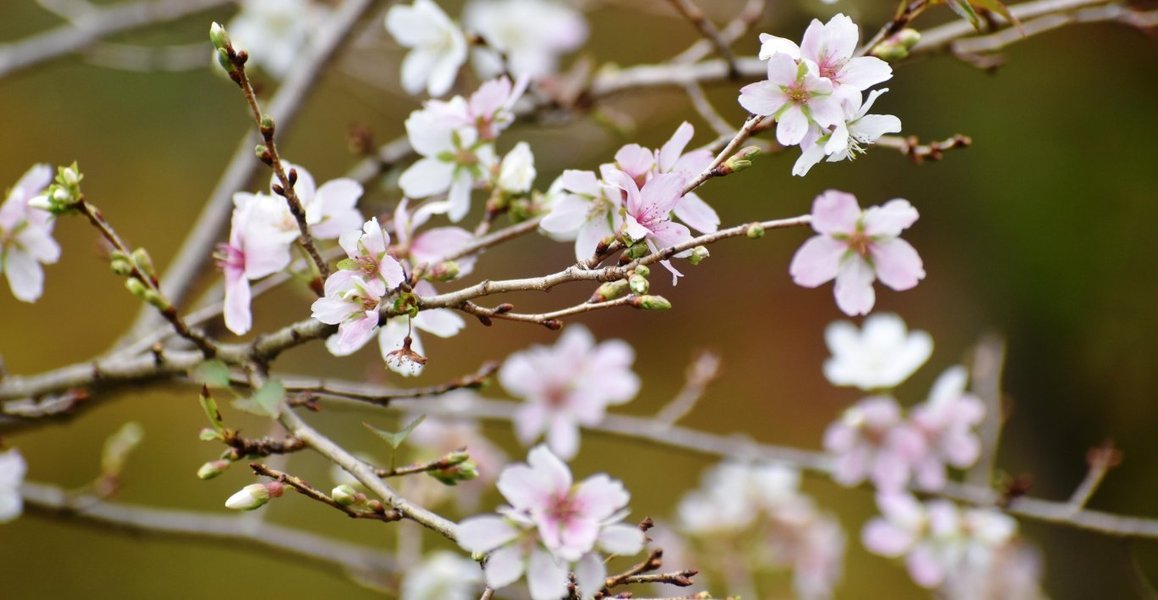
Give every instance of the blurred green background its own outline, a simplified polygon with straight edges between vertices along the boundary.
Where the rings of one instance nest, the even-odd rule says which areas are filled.
[[[854,163],[821,164],[805,179],[789,176],[796,151],[760,159],[752,170],[711,183],[701,191],[727,224],[806,213],[815,194],[832,187],[854,192],[864,206],[903,196],[916,205],[922,217],[906,236],[921,252],[929,276],[913,291],[899,294],[879,288],[877,311],[895,311],[937,340],[933,359],[900,391],[903,404],[920,402],[939,371],[964,359],[980,334],[999,331],[1009,342],[1005,384],[1012,406],[998,461],[1002,471],[1033,476],[1033,495],[1063,500],[1084,476],[1086,449],[1111,437],[1126,456],[1090,504],[1099,510],[1158,516],[1155,426],[1158,421],[1158,174],[1155,41],[1121,27],[1094,25],[1064,29],[1013,46],[1002,69],[990,74],[943,56],[923,57],[900,66],[877,110],[900,115],[906,132],[931,141],[959,132],[974,137],[974,147],[918,167],[893,151],[880,148]],[[131,243],[147,247],[162,268],[169,262],[248,124],[240,95],[228,81],[209,72],[143,73],[97,68],[74,56],[0,81],[0,182],[10,186],[33,162],[80,163],[87,193]],[[818,448],[824,427],[858,394],[828,386],[821,374],[824,325],[840,317],[827,286],[812,291],[791,285],[786,266],[807,232],[789,231],[714,246],[711,258],[672,289],[659,272],[654,287],[675,304],[670,313],[602,312],[579,318],[602,338],[623,337],[636,346],[644,391],[624,412],[646,414],[665,404],[681,385],[683,369],[696,348],[713,348],[723,356],[725,373],[686,422],[717,433],[739,432],[763,442]],[[138,538],[28,516],[0,529],[0,594],[6,598],[131,597],[235,595],[368,597],[374,595],[334,573],[276,557],[189,542]],[[225,497],[251,480],[241,467],[207,483],[192,474],[220,450],[196,439],[203,420],[191,389],[136,389],[75,421],[6,438],[29,462],[29,479],[79,487],[97,474],[103,440],[128,419],[144,425],[146,440],[130,461],[120,500],[179,508],[219,510]],[[47,269],[46,296],[33,306],[0,292],[0,351],[9,372],[25,374],[85,359],[108,348],[139,308],[100,259],[95,233],[77,218],[56,225],[64,258]],[[285,154],[323,180],[338,176],[354,162],[345,140],[352,124],[370,126],[381,143],[400,135],[405,116],[418,105],[396,89],[399,54],[377,22],[322,82],[284,143]],[[1119,540],[1024,522],[1022,531],[1044,551],[1047,593],[1056,598],[1130,597],[1134,585],[1129,556]],[[709,462],[605,437],[587,437],[574,467],[579,475],[607,469],[632,490],[634,515],[667,516]],[[697,38],[687,23],[649,4],[601,3],[590,12],[589,57],[624,64],[663,61]],[[851,541],[839,598],[925,598],[902,569],[859,549],[859,527],[874,512],[870,495],[811,478],[806,488],[838,513]],[[555,333],[503,321],[487,330],[474,322],[454,341],[426,340],[431,363],[419,384],[445,381],[534,342],[551,342]],[[594,168],[626,141],[586,120],[551,130],[517,128],[500,142],[501,150],[527,138],[535,151],[541,189],[563,168]],[[675,90],[652,90],[617,99],[610,107],[633,118],[638,142],[657,147],[684,117],[692,120],[706,143],[709,131]],[[272,504],[265,518],[388,549],[395,541],[389,527],[352,521],[296,496]],[[739,52],[752,54],[758,30],[798,39],[810,18],[845,11],[871,31],[891,5],[775,3]],[[493,277],[548,272],[570,262],[571,246],[530,237],[485,255],[477,274]],[[384,379],[375,348],[338,362],[317,344],[289,352],[275,366],[283,371]],[[58,23],[30,0],[0,2],[0,40],[14,40]],[[309,315],[309,296],[291,288],[256,301],[257,331]],[[359,422],[391,423],[386,416],[369,414],[316,416],[318,426],[352,448],[383,454]],[[212,19],[227,20],[232,11],[222,10],[119,39],[146,44],[197,42]],[[519,308],[564,306],[591,294],[585,286],[567,286],[547,296],[512,296]],[[709,91],[725,118],[740,123],[735,85],[719,84]],[[290,459],[289,469],[319,483],[326,480],[324,464],[304,454]],[[365,212],[389,210],[398,194],[383,184],[366,195]],[[1158,543],[1133,544],[1143,569],[1158,577]],[[507,425],[487,428],[516,457],[521,454]],[[730,17],[740,2],[707,2],[717,22]],[[943,8],[923,24],[950,17]],[[252,419],[246,431],[265,431]]]

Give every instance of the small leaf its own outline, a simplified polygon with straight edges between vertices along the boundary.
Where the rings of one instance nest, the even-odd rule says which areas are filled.
[[[385,441],[395,450],[402,444],[418,425],[425,419],[425,415],[420,415],[407,425],[400,431],[396,433],[378,429],[366,423],[362,424]]]
[[[219,389],[230,388],[231,376],[230,371],[227,365],[223,362],[219,360],[208,360],[195,367],[189,374],[194,381],[210,388]]]
[[[216,402],[210,394],[207,385],[203,385],[201,393],[199,397],[200,403],[206,415],[210,421],[214,429],[219,433],[223,431],[223,419]]]
[[[222,433],[211,428],[202,428],[199,433],[199,439],[203,441],[209,441],[222,440],[224,439]]]
[[[236,400],[233,404],[238,409],[254,414],[276,418],[280,415],[283,401],[285,397],[285,390],[283,384],[277,380],[270,380],[249,398]]]

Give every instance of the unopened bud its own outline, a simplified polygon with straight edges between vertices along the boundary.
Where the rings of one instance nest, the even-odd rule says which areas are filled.
[[[444,469],[427,472],[430,476],[447,486],[454,486],[463,481],[467,481],[475,479],[479,475],[476,464],[470,461],[466,461],[451,467]]]
[[[443,459],[448,465],[457,465],[465,462],[470,459],[470,453],[464,450],[460,450],[458,451],[450,452]]]
[[[722,174],[729,174],[741,171],[752,166],[752,159],[761,152],[757,146],[750,146],[742,149],[724,162],[721,168]]]
[[[259,129],[262,135],[268,138],[272,136],[275,130],[275,125],[271,116],[263,115],[260,121]]]
[[[29,207],[47,211],[51,211],[52,208],[52,204],[48,196],[44,194],[40,194],[29,200],[28,205]]]
[[[650,268],[645,265],[638,265],[632,270],[637,274],[641,275],[643,277],[650,277]]]
[[[151,257],[144,247],[133,250],[131,255],[133,262],[135,262],[138,268],[142,270],[147,275],[151,277],[155,277],[155,269]]]
[[[134,296],[142,300],[146,300],[146,295],[150,290],[143,282],[136,278],[132,277],[127,279],[126,278],[125,286],[128,291]]]
[[[264,163],[268,165],[272,164],[272,155],[270,151],[267,146],[260,144],[255,147],[255,155]]]
[[[688,257],[688,261],[694,266],[698,265],[711,255],[709,251],[705,246],[697,246],[691,250],[691,253]]]
[[[220,24],[214,21],[211,25],[209,37],[215,48],[220,49],[225,49],[231,44],[230,39],[224,27]]]
[[[646,294],[649,290],[649,283],[647,278],[637,273],[635,273],[630,276],[628,280],[631,291],[635,294],[640,295]]]
[[[168,299],[166,298],[156,290],[152,289],[148,289],[144,294],[143,298],[145,302],[161,310],[168,310],[172,306]]]
[[[343,484],[334,488],[331,492],[332,499],[338,504],[344,506],[350,506],[357,503],[359,494],[354,488],[349,485]]]
[[[882,41],[872,48],[870,54],[888,62],[895,62],[904,59],[909,55],[909,51],[920,41],[920,33],[914,29],[906,28]]]
[[[219,65],[227,72],[232,72],[234,68],[228,52],[224,49],[218,49],[216,52],[216,57]]]
[[[747,237],[753,239],[757,239],[763,237],[765,233],[765,230],[762,224],[755,223],[748,226],[746,233]]]
[[[83,175],[79,173],[76,163],[74,163],[70,166],[61,168],[58,174],[61,184],[75,189],[83,178]]]
[[[599,286],[588,302],[593,303],[602,302],[615,299],[626,295],[630,289],[629,281],[623,280],[617,280],[615,281],[607,282]]]
[[[275,482],[265,484],[255,484],[247,485],[227,499],[225,503],[225,507],[235,510],[254,510],[267,504],[272,497],[280,496],[283,488],[282,484]],[[276,492],[272,488],[276,484]]]
[[[651,295],[636,297],[632,303],[632,307],[648,310],[667,310],[672,307],[671,303],[665,298],[661,296]]]
[[[651,252],[650,248],[644,243],[637,243],[628,248],[624,253],[627,258],[634,260],[645,256]]]
[[[430,269],[428,273],[429,278],[436,281],[450,281],[456,279],[460,273],[460,266],[454,261],[446,261],[433,265]]]
[[[120,258],[115,258],[110,262],[110,267],[113,273],[120,276],[128,276],[133,273],[133,267],[128,261]]]
[[[199,479],[206,480],[212,479],[221,475],[230,467],[232,463],[226,460],[215,460],[204,464],[197,470],[197,476]]]

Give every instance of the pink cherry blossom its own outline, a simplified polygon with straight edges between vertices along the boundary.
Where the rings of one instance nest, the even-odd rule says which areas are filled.
[[[681,198],[685,180],[681,174],[667,173],[653,177],[640,189],[633,178],[621,171],[609,170],[604,177],[610,183],[617,186],[626,194],[624,228],[625,235],[632,241],[644,240],[653,251],[663,248],[673,247],[691,240],[692,236],[688,228],[671,220],[671,213]],[[665,259],[660,263],[673,274],[673,284],[681,274]],[[690,250],[674,255],[680,257],[688,255]]]
[[[858,27],[850,18],[838,13],[823,25],[817,18],[812,20],[804,35],[800,46],[787,39],[765,34],[760,35],[761,44],[760,59],[767,60],[780,52],[798,60],[803,59],[815,63],[819,76],[830,81],[836,94],[846,97],[859,96],[859,92],[891,78],[893,72],[887,62],[875,57],[853,57],[860,38]]]
[[[877,98],[889,90],[887,88],[870,92],[867,99],[862,105],[860,93],[842,99],[842,107],[845,117],[830,131],[824,133],[814,127],[801,143],[802,153],[793,168],[793,175],[804,176],[816,164],[825,158],[829,162],[835,162],[847,159],[851,160],[862,154],[883,135],[901,131],[901,121],[893,115],[866,114]]]
[[[403,198],[394,212],[394,227],[397,246],[390,251],[400,258],[407,257],[415,267],[423,265],[437,265],[446,261],[447,257],[460,250],[476,239],[472,233],[464,229],[452,226],[432,228],[417,232],[416,230],[427,222],[433,213],[428,204],[412,212],[407,199]],[[454,262],[458,269],[458,276],[464,276],[472,272],[476,259],[475,255],[455,258]]]
[[[684,153],[684,149],[694,135],[694,127],[689,123],[683,122],[664,145],[656,153],[655,169],[657,173],[679,173],[689,180],[699,175],[710,165],[713,159],[712,153],[705,149],[699,149]],[[679,201],[673,210],[675,216],[692,228],[703,233],[715,232],[718,228],[720,219],[715,210],[694,192],[688,192]]]
[[[639,390],[639,378],[631,369],[634,353],[630,346],[621,340],[610,340],[597,345],[591,333],[580,325],[571,325],[554,346],[535,346],[509,356],[499,372],[499,381],[508,392],[526,402],[516,413],[514,423],[517,436],[523,444],[529,444],[545,433],[549,447],[559,456],[569,459],[577,453],[579,446],[578,425],[592,425],[601,421],[608,405],[623,404],[633,398]]]
[[[458,544],[470,552],[490,553],[485,568],[488,585],[495,588],[504,587],[526,575],[533,600],[556,600],[567,594],[568,571],[575,569],[581,597],[590,598],[601,588],[606,573],[597,550],[612,554],[633,555],[644,547],[644,535],[638,528],[622,523],[630,496],[621,483],[603,474],[595,475],[575,485],[569,468],[545,447],[539,446],[529,451],[527,464],[509,465],[499,477],[498,488],[510,505],[499,509],[500,514],[471,517],[459,524]]]
[[[389,369],[404,376],[416,376],[422,373],[424,363],[413,360],[402,360],[406,338],[410,338],[410,351],[425,358],[423,345],[417,332],[420,330],[444,338],[453,337],[466,325],[461,317],[449,309],[429,309],[419,312],[416,316],[400,315],[392,318],[381,328],[378,339],[380,351]],[[437,294],[432,284],[421,280],[414,287],[414,293],[420,296],[432,296]]]
[[[364,346],[372,337],[378,326],[379,320],[378,311],[381,303],[384,285],[381,281],[375,280],[369,283],[353,271],[341,270],[330,275],[325,284],[325,295],[314,302],[312,306],[312,317],[324,323],[339,325],[338,332],[327,340],[326,346],[333,355],[340,356],[349,355]]]
[[[347,231],[340,236],[339,243],[349,258],[340,264],[344,269],[361,276],[366,284],[374,289],[380,298],[388,291],[396,288],[406,279],[402,266],[396,259],[387,253],[390,243],[390,236],[379,224],[377,218],[373,217],[362,225],[361,230]]]
[[[53,174],[50,165],[38,164],[30,168],[10,191],[4,203],[0,207],[0,274],[6,275],[10,289],[17,299],[24,302],[34,302],[43,294],[44,276],[41,264],[54,264],[60,258],[60,247],[52,237],[54,221],[50,212],[29,206],[29,201],[41,193],[52,180]]]
[[[833,478],[843,486],[856,486],[869,477],[878,489],[895,491],[903,488],[908,482],[913,464],[926,450],[924,439],[905,422],[900,407],[892,397],[874,396],[866,398],[844,411],[841,417],[827,428],[824,437],[824,447],[835,459]]]
[[[457,124],[468,118],[466,100],[456,96],[450,102],[428,101],[422,110],[413,111],[406,122],[407,134],[412,146],[422,157],[401,174],[398,184],[409,198],[424,198],[447,193],[446,201],[437,205],[454,222],[460,221],[470,210],[471,192],[477,182],[485,181],[497,161],[492,146],[480,138],[477,130]]]
[[[918,213],[907,201],[899,199],[862,211],[853,195],[830,189],[817,197],[812,208],[812,227],[818,234],[807,241],[796,253],[790,266],[790,273],[797,284],[806,287],[816,287],[835,278],[835,295],[838,307],[848,315],[867,314],[876,302],[872,283],[878,278],[886,285],[897,291],[911,289],[925,276],[922,262],[914,247],[897,236],[918,219]]]
[[[513,123],[515,118],[513,111],[515,105],[524,93],[529,83],[529,77],[518,77],[513,84],[508,77],[503,76],[483,82],[468,100],[466,113],[468,120],[466,124],[474,127],[482,140],[494,140],[499,134]]]
[[[974,428],[982,422],[985,412],[984,403],[974,395],[966,393],[965,389],[968,376],[964,367],[956,366],[945,371],[935,383],[926,402],[913,408],[910,419],[913,429],[924,437],[927,450],[914,465],[914,473],[919,484],[928,489],[941,489],[946,480],[946,465],[958,468],[965,468],[974,464],[980,455],[981,442]]]
[[[807,60],[798,61],[788,54],[776,53],[770,59],[768,65],[768,79],[743,86],[740,91],[739,103],[751,114],[773,116],[777,121],[776,138],[781,145],[787,146],[799,144],[813,125],[822,129],[838,123],[843,115],[838,96],[833,96],[833,83],[819,76],[815,63]]]
[[[235,208],[232,214],[230,242],[218,246],[218,263],[225,275],[224,315],[226,327],[235,334],[242,335],[250,329],[252,322],[250,307],[251,296],[249,282],[285,269],[291,261],[290,247],[299,234],[296,225],[291,228],[282,222],[284,216],[281,210],[284,205],[284,199],[258,194],[238,193],[234,195]]]
[[[904,557],[910,575],[917,584],[927,588],[934,588],[966,571],[972,563],[989,560],[993,552],[1008,543],[1016,532],[1017,523],[1008,516],[990,509],[961,509],[947,500],[933,500],[922,504],[909,494],[879,494],[876,500],[883,516],[871,520],[862,531],[862,542],[871,552],[892,558]]]

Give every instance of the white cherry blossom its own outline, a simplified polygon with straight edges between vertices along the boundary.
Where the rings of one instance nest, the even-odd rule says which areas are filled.
[[[892,312],[869,315],[860,331],[849,321],[838,321],[829,325],[825,333],[825,340],[832,355],[823,366],[825,376],[833,385],[858,387],[866,392],[893,388],[903,382],[928,360],[933,350],[933,340],[926,331],[908,331],[904,321]]]
[[[30,201],[44,190],[53,179],[51,166],[38,164],[28,170],[9,192],[7,198],[0,207],[0,274],[6,276],[10,290],[17,299],[24,302],[34,302],[43,294],[44,276],[41,264],[54,264],[60,258],[60,247],[52,236],[54,220],[50,212],[29,205]]]
[[[465,37],[459,28],[436,3],[430,0],[417,0],[411,5],[396,4],[388,10],[385,20],[386,28],[399,44],[411,50],[402,61],[401,80],[403,89],[411,94],[420,94],[424,89],[433,97],[439,97],[449,91],[467,57],[467,45]]]

